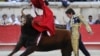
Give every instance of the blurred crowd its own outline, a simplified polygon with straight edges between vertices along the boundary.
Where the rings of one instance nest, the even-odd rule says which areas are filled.
[[[0,0],[1,1],[12,2],[12,1],[21,2],[29,2],[31,0]],[[100,1],[98,0],[63,0],[64,1],[68,1],[73,2],[78,1],[76,2],[83,1]],[[62,1],[62,0],[47,0],[45,1],[55,2],[58,1],[56,2]]]
[[[65,0],[68,1],[72,2],[77,1],[100,1],[98,0]],[[56,1],[63,1],[61,0],[47,0],[49,1],[53,1],[51,2]]]
[[[29,2],[29,0],[0,0],[0,1],[11,2]]]
[[[1,19],[0,20],[0,25],[20,25],[21,24],[20,17],[21,16],[17,16],[17,18],[13,13],[9,18],[7,14],[3,14]],[[92,24],[90,25],[95,24],[100,24],[100,14],[99,14],[97,19],[94,19],[92,15],[89,15],[87,20],[89,24]],[[47,1],[62,1],[62,5],[65,7],[66,7],[70,4],[66,3],[69,1],[69,2],[80,1],[99,1],[97,0],[44,0]],[[0,0],[0,1],[13,2],[29,2],[31,0]],[[54,16],[54,17],[56,21],[55,20],[56,23],[54,24],[61,24],[57,21],[56,16]]]
[[[0,20],[0,25],[21,25],[21,21],[20,16],[17,16],[16,18],[15,14],[11,14],[11,16],[9,18],[7,14],[3,14],[1,19]]]
[[[68,7],[71,2],[82,2],[93,1],[91,2],[96,1],[100,1],[98,0],[45,0],[43,1],[52,2],[61,2],[63,7]],[[0,0],[0,1],[11,2],[30,2],[30,0]]]
[[[95,18],[91,15],[87,15],[89,16],[86,18],[86,20],[88,23],[88,24],[92,25],[96,24],[100,24],[100,14],[98,14],[98,17],[94,19]],[[54,16],[55,22],[55,24],[59,24],[60,26],[60,23],[56,16]],[[66,21],[65,23],[67,23]]]
[[[92,15],[89,15],[88,18],[88,22],[90,25],[95,24],[100,24],[100,14],[98,14],[98,18],[96,19],[94,19]]]

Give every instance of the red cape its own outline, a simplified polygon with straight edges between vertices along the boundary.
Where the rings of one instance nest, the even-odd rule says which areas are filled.
[[[42,9],[43,11],[43,15],[37,16],[33,19],[32,25],[35,29],[39,31],[39,32],[48,31],[50,32],[51,36],[55,34],[55,31],[54,20],[52,11],[47,7],[49,6],[46,6],[43,0],[31,0],[33,5],[38,8]]]

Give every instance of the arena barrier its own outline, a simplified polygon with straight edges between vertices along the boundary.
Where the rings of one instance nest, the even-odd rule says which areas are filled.
[[[85,28],[85,26],[81,26],[80,33],[81,31],[82,37],[83,42],[86,42],[88,44],[100,44],[100,24],[95,24],[97,25],[91,25],[92,31],[93,29],[93,34],[90,35],[90,33],[89,35]]]
[[[21,27],[17,25],[9,25],[5,26],[0,26],[0,43],[16,43],[18,41],[20,34]]]
[[[7,26],[0,26],[0,43],[16,43],[18,41],[21,31],[20,32],[21,28],[21,27],[17,25],[11,25]],[[80,31],[82,34],[82,38],[83,42],[87,43],[88,45],[88,43],[91,44],[91,43],[96,44],[100,44],[100,24],[96,24],[98,25],[91,25],[91,26],[93,30],[93,34],[91,35],[90,36],[83,25],[80,30]]]

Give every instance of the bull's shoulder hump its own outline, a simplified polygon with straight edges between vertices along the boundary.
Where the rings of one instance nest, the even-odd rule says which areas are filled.
[[[68,30],[64,29],[56,29],[56,31],[61,31],[70,32]]]

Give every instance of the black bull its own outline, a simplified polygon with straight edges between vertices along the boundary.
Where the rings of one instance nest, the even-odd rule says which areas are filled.
[[[31,24],[32,20],[32,17],[29,15],[25,15],[24,19],[25,18],[26,19],[26,23],[22,26],[21,30],[21,34],[20,39],[17,44],[15,48],[8,56],[11,56],[15,53],[20,50],[20,48],[24,46],[26,49],[20,56],[27,56],[33,52],[36,51],[48,51],[52,50],[61,49],[62,56],[71,56],[72,49],[71,42],[71,36],[69,31],[62,29],[56,29],[56,34],[53,36],[49,37],[45,32],[43,33],[40,41],[38,45],[36,46],[34,46],[34,44],[36,41],[35,37],[37,37],[39,33],[39,32],[34,29]]]

